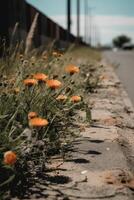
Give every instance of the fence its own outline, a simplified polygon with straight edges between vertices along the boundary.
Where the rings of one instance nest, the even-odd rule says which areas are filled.
[[[66,30],[54,22],[44,14],[23,0],[1,0],[0,13],[0,27],[1,25],[0,31],[0,35],[1,39],[6,38],[6,41],[8,45],[12,39],[12,34],[16,24],[17,27],[15,33],[14,42],[19,41],[25,41],[26,37],[31,25],[35,15],[38,11],[39,14],[38,21],[33,41],[34,47],[38,47],[45,44],[49,42],[50,40],[55,39],[58,41],[62,41],[67,42],[68,37],[67,36],[67,30]],[[69,41],[73,43],[76,39],[76,37],[71,34],[69,34]]]

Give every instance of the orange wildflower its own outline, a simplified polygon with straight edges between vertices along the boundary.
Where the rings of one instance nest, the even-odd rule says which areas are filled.
[[[50,87],[52,89],[58,89],[61,85],[62,83],[60,81],[52,79],[53,80],[49,80],[46,82],[49,88]]]
[[[23,81],[26,86],[31,86],[39,84],[37,83],[39,82],[35,79],[26,79]]]
[[[68,65],[65,70],[67,70],[65,71],[71,74],[69,75],[73,75],[74,73],[78,73],[80,71],[78,67],[74,65]]]
[[[67,96],[63,95],[59,95],[56,99],[57,100],[63,101],[67,99]]]
[[[15,163],[17,159],[17,158],[16,154],[12,151],[8,151],[4,153],[4,163],[10,165],[16,164]]]
[[[42,81],[45,82],[48,77],[46,74],[40,73],[36,73],[38,74],[34,74],[33,77],[34,78],[38,80],[38,81]]]
[[[76,103],[80,101],[81,101],[81,97],[79,96],[72,96],[71,99],[72,102]]]
[[[34,127],[40,127],[47,126],[48,125],[48,121],[45,119],[37,117],[30,119],[29,122],[29,126]]]
[[[28,119],[31,119],[37,117],[39,115],[35,112],[29,112],[28,115]]]

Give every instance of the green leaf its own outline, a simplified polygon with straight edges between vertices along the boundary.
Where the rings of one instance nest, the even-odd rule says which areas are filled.
[[[88,122],[91,122],[92,117],[91,114],[91,110],[87,105],[86,107],[86,118]]]
[[[10,115],[0,115],[0,119],[4,119]]]
[[[9,179],[8,179],[1,184],[0,183],[0,187],[4,187],[3,186],[8,184],[13,181],[14,177],[15,179],[15,174],[11,176],[10,175]]]

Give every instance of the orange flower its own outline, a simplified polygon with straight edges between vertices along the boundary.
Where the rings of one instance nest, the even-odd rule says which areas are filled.
[[[62,101],[63,101],[67,99],[67,96],[63,95],[59,95],[56,99]]]
[[[53,80],[49,80],[46,82],[49,88],[50,87],[52,89],[57,89],[61,86],[61,82],[57,80],[51,79]]]
[[[28,119],[31,119],[37,117],[39,115],[35,112],[29,112],[28,115]]]
[[[71,74],[69,75],[73,75],[74,73],[78,73],[79,72],[79,68],[77,66],[73,65],[68,65],[65,70],[67,70],[65,71]]]
[[[79,96],[72,96],[71,99],[72,102],[76,103],[80,101],[81,101],[81,97]]]
[[[38,83],[36,79],[26,79],[23,81],[26,86],[31,86],[39,84]]]
[[[17,157],[15,153],[11,151],[8,151],[4,153],[4,163],[10,165],[16,164],[15,163],[17,159]]]
[[[29,122],[29,126],[34,127],[40,127],[47,126],[48,125],[48,121],[45,119],[37,117],[30,119]]]
[[[48,77],[46,74],[40,73],[36,73],[38,74],[34,74],[33,77],[34,78],[38,80],[38,81],[42,81],[45,82]]]

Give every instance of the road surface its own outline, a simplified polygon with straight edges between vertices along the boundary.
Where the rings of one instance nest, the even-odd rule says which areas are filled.
[[[115,52],[111,51],[105,51],[104,53],[104,57],[111,63],[119,67],[116,67],[116,71],[118,76],[123,84],[125,89],[127,92],[134,106],[134,51],[119,51]]]

